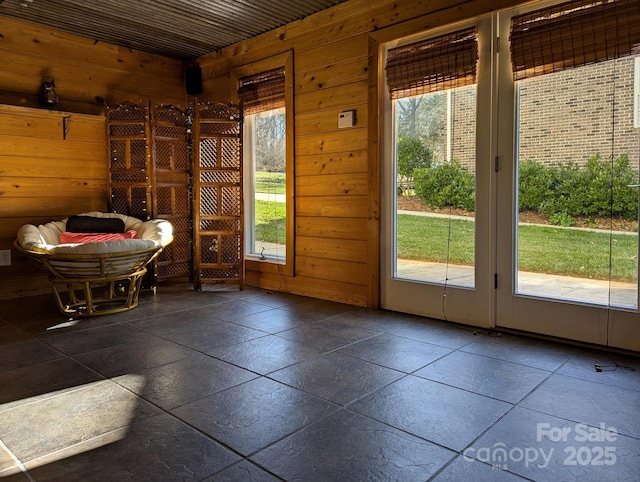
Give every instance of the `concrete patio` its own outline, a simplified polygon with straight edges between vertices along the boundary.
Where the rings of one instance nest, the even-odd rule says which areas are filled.
[[[540,273],[521,272],[518,279],[517,293],[521,294],[594,304],[633,308],[637,308],[638,289],[636,284],[555,275]],[[467,287],[473,287],[474,268],[470,266],[464,266],[413,260],[404,260],[398,259],[397,277],[413,280],[443,283]]]

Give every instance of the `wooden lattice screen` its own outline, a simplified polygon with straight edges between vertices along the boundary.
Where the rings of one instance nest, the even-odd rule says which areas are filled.
[[[191,112],[184,111],[172,105],[158,105],[153,108],[151,120],[152,134],[152,169],[151,174],[152,214],[154,218],[166,219],[172,223],[174,231],[174,241],[160,253],[158,261],[158,280],[177,277],[190,277],[192,273],[191,212],[191,201],[190,178],[191,169],[190,148]]]
[[[144,220],[150,219],[151,193],[150,187],[151,155],[148,140],[150,136],[149,113],[148,105],[125,102],[107,107],[106,111],[107,147],[109,160],[110,176],[109,192],[110,196],[109,209],[114,212],[132,216]]]
[[[171,105],[159,105],[154,107],[151,113],[148,105],[125,102],[108,106],[106,110],[107,140],[110,175],[109,191],[110,197],[109,210],[144,220],[159,218],[170,220],[174,229],[174,242],[163,250],[159,258],[148,269],[149,273],[142,284],[147,287],[155,287],[156,281],[174,277],[190,277],[192,273],[190,162],[190,136],[191,118],[189,113]]]
[[[239,283],[240,290],[244,288],[243,218],[242,199],[242,111],[239,105],[231,103],[198,104],[194,111],[194,164],[193,173],[194,199],[194,289],[200,290],[203,284],[212,283]]]

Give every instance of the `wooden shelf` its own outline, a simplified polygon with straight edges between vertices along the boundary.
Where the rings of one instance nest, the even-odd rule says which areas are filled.
[[[61,115],[78,114],[98,116],[104,116],[104,105],[97,103],[87,103],[74,101],[62,100],[56,109],[50,109],[39,104],[38,96],[34,94],[26,94],[0,90],[0,104],[7,106],[12,106],[49,111],[53,113],[60,113]]]

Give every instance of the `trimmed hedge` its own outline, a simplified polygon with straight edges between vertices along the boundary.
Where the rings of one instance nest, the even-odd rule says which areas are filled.
[[[433,154],[427,145],[415,137],[405,136],[399,139],[397,143],[397,170],[399,175],[408,177],[412,177],[415,169],[426,168],[430,167],[433,159]]]
[[[429,168],[415,169],[413,174],[415,193],[425,201],[431,207],[450,207],[473,211],[475,207],[475,177],[456,160],[446,163]]]
[[[570,225],[575,224],[575,217],[582,216],[590,218],[611,216],[636,221],[638,214],[638,189],[630,186],[638,183],[638,174],[636,169],[632,168],[627,155],[623,154],[612,161],[596,155],[591,158],[582,166],[574,162],[560,163],[546,165],[530,160],[521,161],[519,168],[519,183],[518,202],[520,211],[535,211],[547,216],[553,224]],[[473,211],[475,207],[475,177],[455,159],[454,161],[425,168],[415,169],[413,173],[415,193],[431,207],[451,207]]]
[[[571,162],[547,166],[528,160],[520,164],[519,209],[537,211],[553,220],[580,216],[593,217],[619,217],[629,220],[637,220],[638,210],[638,189],[629,186],[638,183],[638,175],[630,165],[628,155],[621,155],[613,161],[601,159],[599,154],[589,159],[583,167]]]

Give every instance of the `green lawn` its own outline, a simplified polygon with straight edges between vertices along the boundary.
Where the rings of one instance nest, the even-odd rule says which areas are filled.
[[[635,282],[637,270],[638,234],[615,234],[611,239],[607,231],[597,232],[568,229],[559,227],[526,225],[519,228],[518,246],[519,250],[518,263],[519,269],[523,271],[557,274],[596,279],[609,279],[609,250],[611,245],[612,254],[611,271],[613,280]],[[416,259],[440,262],[446,261],[448,231],[452,230],[449,245],[449,263],[473,265],[474,253],[474,221],[453,219],[449,228],[449,219],[424,216],[398,215],[398,257],[405,259]]]
[[[286,179],[285,174],[281,173],[257,172],[256,171],[254,187],[255,185],[255,191],[260,193],[279,194],[285,194],[286,187],[285,180]]]
[[[449,228],[448,219],[431,217],[402,214],[398,216],[398,231],[397,235],[398,249],[398,257],[405,259],[415,259],[442,262],[447,261],[447,243]],[[451,219],[451,236],[449,246],[449,262],[455,264],[465,264],[472,265],[474,261],[474,223],[471,221]]]
[[[611,265],[612,279],[616,281],[628,281],[635,282],[637,270],[638,234],[616,234],[611,238],[606,231],[596,232],[562,228],[558,227],[525,225],[520,227],[518,243],[519,250],[518,267],[523,271],[557,274],[596,279],[609,279],[609,254],[610,245],[613,255]],[[398,258],[441,262],[447,261],[447,253],[451,264],[474,265],[474,220],[465,220],[444,218],[401,214],[398,218]],[[285,204],[257,201],[257,239],[268,242],[285,243]]]
[[[261,241],[282,244],[286,244],[286,218],[285,203],[279,203],[256,200],[256,241]]]
[[[637,267],[638,239],[637,234],[615,234],[611,237],[606,231],[597,232],[550,227],[532,226],[528,225],[519,227],[519,265],[521,270],[537,272],[562,274],[595,279],[609,279],[610,267],[612,280],[634,282],[637,278]],[[611,261],[608,253],[612,252]]]

